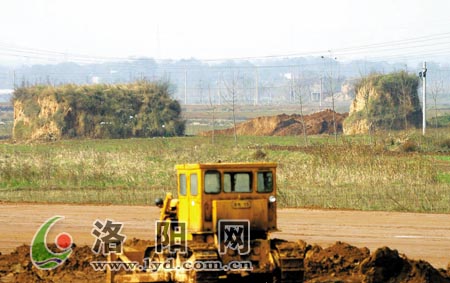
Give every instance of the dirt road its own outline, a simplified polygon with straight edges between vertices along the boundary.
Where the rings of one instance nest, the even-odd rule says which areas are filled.
[[[297,209],[285,209],[279,210],[278,219],[278,226],[281,231],[272,236],[292,240],[302,239],[311,244],[316,243],[326,247],[338,241],[343,241],[359,247],[367,247],[372,250],[384,246],[396,249],[405,254],[412,259],[423,259],[428,261],[436,268],[446,268],[450,260],[450,214],[428,214],[385,212],[373,212]],[[60,215],[66,217],[54,226],[48,236],[50,240],[55,238],[57,234],[64,231],[70,234],[77,245],[92,245],[95,239],[91,234],[93,223],[97,218],[102,221],[109,219],[124,223],[123,233],[127,238],[154,239],[154,221],[159,217],[159,210],[155,207],[133,206],[115,206],[32,204],[11,204],[1,203],[0,208],[0,253],[8,253],[21,244],[30,244],[34,234],[43,222],[54,215]]]

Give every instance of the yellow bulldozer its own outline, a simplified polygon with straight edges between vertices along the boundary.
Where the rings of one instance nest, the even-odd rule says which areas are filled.
[[[144,263],[133,270],[107,271],[107,282],[180,282],[193,283],[238,282],[244,280],[248,282],[303,283],[304,271],[303,261],[304,253],[304,246],[302,242],[292,242],[271,238],[271,233],[277,231],[276,163],[206,163],[176,165],[177,177],[177,199],[169,192],[164,199],[157,199],[156,203],[161,209],[160,218],[155,225],[156,236],[154,243],[143,248],[123,247],[123,253],[110,255],[108,261],[125,263],[138,262]]]

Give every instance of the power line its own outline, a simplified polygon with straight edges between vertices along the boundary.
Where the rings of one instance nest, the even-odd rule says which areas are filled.
[[[341,48],[335,48],[331,49],[335,54],[339,53],[343,53],[349,51],[356,51],[362,49],[373,49],[388,46],[402,45],[433,40],[442,38],[446,39],[450,39],[450,32],[446,33],[442,33],[423,36],[392,41],[382,42],[378,43],[361,45],[349,47]],[[276,54],[264,56],[240,57],[229,58],[225,58],[207,59],[201,60],[206,62],[213,61],[239,60],[258,59],[278,58],[301,57],[316,55],[318,56],[329,53],[330,49],[327,50],[311,51],[280,54]]]
[[[72,61],[88,63],[116,61],[134,61],[143,60],[143,58],[120,57],[114,56],[96,56],[83,54],[54,51],[50,50],[16,46],[2,42],[0,42],[0,50],[2,54],[15,57],[20,57],[24,58],[51,61],[57,61],[69,57]],[[429,42],[439,40],[450,39],[450,33],[441,33],[399,40],[360,45],[343,48],[332,49],[334,54],[349,55],[353,55],[368,52],[374,52],[382,50],[389,51],[410,48],[433,46],[437,44],[449,44],[450,42]],[[327,54],[328,50],[318,50],[314,51],[300,52],[259,56],[236,57],[226,58],[204,59],[201,62],[215,62],[231,60],[254,60],[259,59],[282,58],[301,57]],[[429,44],[413,45],[422,42],[427,42]]]

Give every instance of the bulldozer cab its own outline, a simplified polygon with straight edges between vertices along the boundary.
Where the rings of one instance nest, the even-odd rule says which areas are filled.
[[[207,163],[205,164],[185,164],[176,166],[178,186],[177,220],[186,222],[188,226],[188,238],[192,239],[193,234],[217,233],[217,225],[220,220],[249,220],[251,231],[265,233],[276,230],[276,163]]]

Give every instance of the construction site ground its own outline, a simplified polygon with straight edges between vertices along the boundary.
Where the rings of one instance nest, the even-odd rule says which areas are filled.
[[[272,237],[290,240],[302,240],[311,245],[310,250],[305,259],[308,282],[361,282],[362,278],[352,273],[353,269],[369,268],[387,254],[392,255],[394,248],[401,254],[405,254],[409,260],[423,260],[428,262],[434,267],[445,273],[450,260],[450,214],[427,214],[392,212],[301,209],[280,209],[278,213],[278,226],[281,232],[274,233]],[[79,258],[69,259],[69,264],[80,279],[72,281],[74,277],[69,277],[61,280],[75,282],[102,282],[103,274],[94,275],[89,269],[88,261],[93,259],[90,248],[96,240],[91,234],[94,221],[98,219],[102,221],[108,219],[123,223],[122,233],[129,239],[136,238],[144,240],[154,240],[155,221],[160,216],[158,207],[136,206],[112,206],[55,204],[1,203],[0,208],[0,282],[19,282],[21,272],[30,276],[33,271],[27,270],[27,266],[32,266],[29,262],[29,247],[21,245],[29,245],[37,229],[50,217],[60,215],[65,217],[52,228],[47,238],[54,239],[61,232],[69,233],[77,247],[72,256]],[[422,261],[408,265],[408,280],[392,281],[388,282],[433,282],[426,280],[411,279],[414,274],[427,270],[424,278],[434,278]],[[349,275],[342,281],[325,281],[330,277],[338,278],[342,272]],[[369,249],[372,254],[373,261],[361,262],[369,257]],[[40,276],[57,276],[50,272]],[[383,247],[390,247],[386,249],[375,250]],[[393,265],[392,260],[387,265]]]

